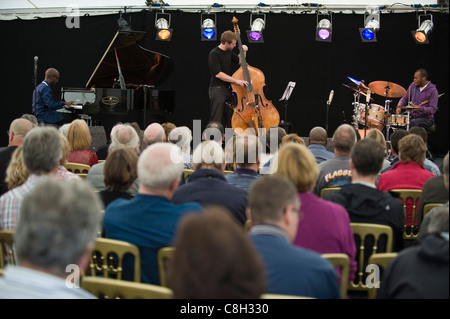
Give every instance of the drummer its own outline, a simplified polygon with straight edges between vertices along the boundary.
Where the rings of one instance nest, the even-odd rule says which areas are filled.
[[[400,114],[403,107],[408,105],[414,108],[419,108],[415,110],[410,111],[410,127],[416,126],[420,126],[428,129],[434,125],[434,114],[436,113],[438,106],[438,92],[435,85],[428,80],[428,72],[424,69],[418,69],[414,74],[414,80],[410,85],[405,95],[400,100],[397,106],[396,113]]]

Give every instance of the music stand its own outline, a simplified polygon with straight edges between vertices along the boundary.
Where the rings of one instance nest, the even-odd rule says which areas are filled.
[[[288,122],[287,121],[287,110],[288,102],[294,88],[295,88],[296,82],[294,82],[290,81],[287,86],[282,96],[279,101],[284,101],[284,120],[281,121],[281,124],[284,124],[285,129],[288,134],[288,127],[292,127],[292,123]]]

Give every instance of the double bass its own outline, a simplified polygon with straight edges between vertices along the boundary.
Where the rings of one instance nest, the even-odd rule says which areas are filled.
[[[262,71],[247,64],[240,36],[240,32],[237,18],[233,17],[232,22],[234,26],[234,30],[236,35],[240,53],[241,67],[231,76],[234,78],[247,81],[248,85],[245,87],[232,83],[232,89],[237,96],[237,104],[233,109],[233,115],[231,120],[231,124],[234,131],[239,135],[248,128],[256,129],[256,135],[262,129],[267,130],[270,126],[279,126],[280,117],[278,112],[271,102],[265,98],[263,90],[265,83],[265,77]]]

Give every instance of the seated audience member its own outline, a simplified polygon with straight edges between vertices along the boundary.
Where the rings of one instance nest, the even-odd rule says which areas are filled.
[[[1,195],[8,191],[8,186],[6,182],[5,183],[6,172],[13,153],[18,146],[22,145],[24,139],[26,135],[33,127],[32,123],[26,119],[19,118],[13,120],[10,125],[8,132],[8,146],[0,151],[0,195]]]
[[[109,150],[109,148],[111,144],[111,138],[114,130],[122,125],[123,124],[119,122],[112,127],[111,130],[109,137],[107,140],[106,144],[102,145],[97,148],[96,153],[97,156],[99,161],[102,160],[102,161],[106,160]]]
[[[369,138],[374,140],[382,146],[385,152],[385,156],[386,154],[386,142],[385,138],[383,134],[379,129],[373,128],[372,129],[368,131],[366,136],[365,137],[365,138]],[[385,158],[383,160],[382,170],[390,166],[390,162]]]
[[[193,164],[194,172],[190,177],[188,183],[180,186],[176,191],[172,199],[174,203],[179,204],[187,202],[196,202],[205,207],[210,205],[221,206],[229,210],[239,223],[244,225],[246,220],[245,212],[247,203],[247,198],[246,193],[239,188],[229,184],[226,180],[223,174],[226,163],[225,164],[224,152],[219,143],[211,140],[207,140],[198,145],[193,154]]]
[[[266,151],[261,153],[260,168],[260,172],[263,174],[268,174],[270,170],[271,160],[273,156],[278,150],[282,143],[283,137],[287,135],[286,131],[281,127],[275,126],[271,126],[267,131],[265,137],[265,145]]]
[[[137,177],[137,169],[138,157],[135,151],[129,148],[120,148],[111,152],[108,156],[103,167],[104,173],[104,182],[107,189],[100,191],[100,196],[105,207],[106,207],[113,201],[119,198],[130,199],[134,197],[127,192],[136,179]]]
[[[67,134],[67,138],[69,142],[70,149],[69,154],[67,158],[68,162],[85,164],[91,166],[92,166],[98,163],[97,155],[89,150],[91,144],[92,138],[87,123],[83,120],[77,119],[72,121],[68,129]]]
[[[165,122],[161,124],[165,132],[166,140],[167,142],[168,140],[168,139],[170,132],[177,126],[173,123],[169,122]]]
[[[448,207],[440,207],[439,211],[433,216],[428,227],[428,233],[420,240],[419,244],[405,249],[395,258],[390,262],[383,274],[381,281],[380,288],[377,294],[377,298],[382,299],[449,299],[449,211]]]
[[[29,175],[28,169],[26,167],[23,160],[22,151],[22,146],[18,146],[15,150],[12,155],[11,160],[6,171],[6,176],[5,181],[8,185],[8,189],[10,190],[25,183]]]
[[[332,265],[317,253],[291,244],[297,233],[300,218],[301,206],[297,191],[292,183],[283,177],[268,175],[255,182],[252,186],[249,193],[249,204],[247,213],[252,222],[252,226],[249,234],[257,251],[261,255],[265,267],[267,282],[267,293],[293,295],[325,299],[339,299],[338,276]]]
[[[61,148],[60,135],[55,127],[48,126],[37,126],[28,132],[22,144],[22,152],[23,160],[28,171],[29,175],[25,183],[7,192],[0,197],[0,230],[4,229],[9,230],[15,230],[17,221],[19,217],[20,206],[25,195],[29,193],[35,186],[44,181],[51,176],[55,177],[59,166],[59,162],[61,158]],[[50,197],[54,197],[52,193]]]
[[[400,161],[393,166],[389,171],[382,173],[377,184],[377,188],[382,191],[386,191],[394,189],[422,189],[425,182],[434,176],[434,174],[426,170],[422,165],[426,155],[426,146],[423,140],[420,136],[413,134],[409,134],[401,139],[399,142],[399,157]]]
[[[157,253],[160,248],[171,246],[179,219],[189,212],[199,212],[203,210],[201,206],[196,203],[175,204],[171,202],[174,193],[178,186],[183,169],[183,164],[181,152],[177,146],[169,143],[155,143],[145,149],[138,159],[139,192],[133,199],[117,199],[106,207],[104,215],[104,223],[105,237],[107,238],[125,241],[135,245],[139,248],[141,261],[141,282],[159,285],[159,276],[157,258]],[[123,267],[124,271],[124,280],[133,280],[133,267],[130,260],[125,259]]]
[[[427,145],[428,141],[428,134],[425,128],[420,126],[414,126],[409,130],[409,134],[415,134],[421,137],[426,145]],[[432,161],[426,157],[425,156],[424,165],[425,169],[426,169],[431,172],[436,176],[442,175],[441,174],[439,167]]]
[[[317,164],[319,164],[325,161],[334,157],[334,153],[330,152],[326,148],[328,141],[328,136],[327,131],[323,128],[318,126],[311,129],[309,135],[308,144],[308,148],[312,153],[315,156]]]
[[[58,128],[58,132],[67,138],[67,134],[70,124],[71,123],[66,123],[62,125]]]
[[[355,257],[356,253],[356,247],[349,217],[347,211],[341,206],[331,202],[323,200],[312,192],[318,175],[318,165],[314,156],[305,146],[292,143],[283,144],[275,158],[274,165],[275,170],[271,174],[282,176],[286,178],[293,183],[297,190],[301,205],[301,211],[302,217],[301,221],[298,225],[297,235],[293,241],[294,245],[315,251],[320,254],[329,253],[342,253],[347,254],[350,260],[350,276],[349,280],[353,280],[354,274],[357,268]]]
[[[109,152],[122,148],[128,148],[133,150],[137,155],[140,148],[140,142],[139,137],[136,131],[132,126],[125,124],[118,124],[112,128],[111,141]],[[101,191],[106,189],[104,181],[104,168],[105,162],[101,162],[91,167],[88,173],[86,180],[90,182],[94,188]],[[128,191],[132,195],[136,195],[138,188],[138,179],[133,184]]]
[[[134,128],[139,138],[139,141],[142,141],[143,139],[143,132],[142,132],[140,127],[138,123],[136,122],[132,122],[130,123],[128,122],[123,124],[129,125]],[[140,145],[138,150],[138,154],[140,154],[145,148],[145,147],[144,143],[140,142],[139,143]]]
[[[189,214],[183,217],[177,230],[174,244],[175,250],[173,257],[168,262],[167,286],[173,290],[175,299],[258,299],[265,291],[265,279],[264,268],[261,258],[255,250],[250,240],[234,220],[229,213],[222,208],[210,208],[203,214]],[[197,258],[192,258],[193,254]]]
[[[350,165],[352,172],[352,183],[344,186],[339,190],[328,193],[324,195],[324,199],[334,202],[343,206],[347,210],[351,223],[365,223],[387,225],[393,229],[394,241],[393,247],[396,252],[403,248],[403,240],[404,220],[403,207],[400,200],[392,196],[377,189],[375,185],[376,180],[384,159],[384,149],[381,144],[369,138],[366,138],[357,142],[353,148],[351,154]]]
[[[426,233],[430,221],[432,217],[439,209],[439,207],[433,208],[423,219],[423,208],[425,204],[430,203],[443,203],[444,206],[449,206],[449,154],[448,152],[443,161],[443,175],[431,178],[425,182],[420,199],[419,203],[418,212],[418,225],[420,223],[419,238]],[[443,179],[441,182],[441,178]]]
[[[233,173],[225,174],[225,178],[230,185],[233,185],[247,192],[253,182],[262,177],[258,172],[260,162],[259,157],[262,150],[262,146],[257,137],[253,135],[242,135],[236,137],[233,159],[236,164],[236,168]]]
[[[204,131],[202,136],[202,140],[214,140],[220,144],[222,146],[225,139],[225,131],[223,126],[221,122],[219,121],[210,121],[207,125]]]
[[[192,169],[192,158],[191,149],[192,133],[190,129],[186,126],[182,126],[174,128],[170,133],[168,140],[169,142],[177,145],[181,148],[184,164],[184,169]]]
[[[399,161],[398,152],[399,152],[398,148],[398,144],[400,140],[404,137],[408,135],[408,131],[407,131],[403,129],[397,129],[390,137],[390,144],[391,150],[390,148],[391,153],[394,157],[392,159],[390,163],[390,166],[382,170],[381,173],[382,174],[388,171]]]
[[[32,127],[36,127],[38,124],[38,122],[36,116],[35,116],[31,114],[23,114],[21,117],[21,118],[29,120],[32,124]]]
[[[58,168],[57,177],[58,179],[69,180],[81,181],[81,178],[76,174],[72,172],[70,172],[65,168],[66,162],[67,164],[67,159],[69,152],[69,143],[67,139],[64,135],[60,134],[60,138],[62,151],[62,155],[60,160],[60,164]]]
[[[290,133],[292,134],[288,134],[282,138],[281,146],[282,145],[291,142],[300,144],[306,146],[306,144],[304,140],[299,136],[295,133]]]
[[[333,143],[335,157],[319,164],[319,174],[314,191],[315,195],[320,195],[320,191],[324,188],[335,187],[339,187],[343,185],[351,183],[351,170],[349,165],[350,155],[352,149],[357,140],[356,139],[355,131],[353,127],[347,124],[341,124],[335,131],[332,140],[332,145]]]
[[[81,270],[86,271],[89,264],[91,251],[94,247],[99,225],[99,213],[102,208],[100,201],[90,186],[83,183],[67,183],[51,178],[34,187],[23,199],[16,231],[14,238],[18,266],[7,266],[4,273],[0,278],[0,298],[25,299],[95,299],[93,295],[81,288],[77,287]]]
[[[155,143],[163,142],[167,142],[165,130],[161,125],[161,124],[155,122],[148,125],[144,132],[143,137],[143,142],[145,146],[146,147],[147,147]]]

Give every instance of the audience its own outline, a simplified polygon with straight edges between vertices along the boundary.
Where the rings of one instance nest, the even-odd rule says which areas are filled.
[[[291,142],[300,144],[306,146],[306,144],[304,140],[299,136],[295,133],[293,133],[285,135],[282,139],[281,145]]]
[[[326,149],[328,142],[328,135],[326,130],[321,127],[317,126],[310,130],[308,144],[308,149],[312,152],[316,159],[317,165],[325,161],[334,157],[334,153],[330,152]]]
[[[232,150],[233,154],[233,161],[236,165],[236,168],[233,173],[225,174],[225,178],[229,184],[233,185],[243,190],[247,193],[252,183],[262,177],[258,172],[260,161],[259,157],[262,151],[262,146],[257,137],[253,135],[242,135],[240,136],[236,136],[234,150]]]
[[[143,137],[143,142],[146,147],[147,147],[155,143],[162,142],[167,142],[165,130],[161,125],[161,124],[155,122],[148,125],[144,132]]]
[[[223,145],[223,143],[225,139],[225,131],[223,126],[221,122],[219,121],[210,121],[207,125],[203,133],[203,140],[209,140],[213,139],[221,145]]]
[[[335,157],[319,164],[319,174],[314,191],[315,194],[320,196],[320,193],[323,188],[336,187],[351,183],[351,171],[349,163],[351,150],[356,142],[356,135],[353,127],[347,124],[341,124],[335,131],[332,140],[332,145],[333,143]]]
[[[402,203],[398,198],[394,198],[390,193],[385,193],[377,189],[375,185],[376,180],[384,159],[384,149],[381,144],[369,138],[366,138],[357,142],[352,150],[350,162],[350,167],[352,171],[352,183],[347,185],[343,185],[340,190],[329,192],[324,195],[324,199],[334,202],[343,206],[347,210],[351,223],[365,223],[387,225],[392,228],[394,237],[393,242],[394,251],[400,251],[403,247],[404,216]]]
[[[392,159],[390,163],[390,166],[382,170],[381,173],[382,174],[390,170],[399,160],[398,153],[399,153],[398,146],[399,141],[404,137],[408,135],[408,131],[407,131],[403,129],[397,129],[390,137],[390,149],[391,153],[394,157]]]
[[[169,135],[171,131],[175,128],[176,128],[176,125],[173,123],[169,122],[165,122],[161,124],[165,132],[166,140],[166,141],[169,139]]]
[[[421,137],[423,140],[426,146],[427,146],[428,140],[428,134],[425,128],[420,126],[414,126],[416,127],[412,127],[409,131],[409,134],[415,134]],[[424,168],[431,172],[436,176],[442,175],[441,174],[439,167],[432,161],[426,157],[425,156],[424,163]]]
[[[283,177],[267,175],[254,183],[251,188],[249,194],[248,216],[253,225],[250,231],[250,236],[256,249],[261,256],[265,266],[267,282],[267,293],[303,296],[324,299],[340,299],[337,273],[331,264],[317,253],[291,244],[297,233],[300,218],[301,206],[297,191],[292,183]]]
[[[84,183],[67,183],[51,178],[44,181],[35,187],[23,198],[14,239],[18,266],[6,266],[3,276],[0,276],[0,298],[23,299],[94,299],[93,295],[77,286],[81,271],[86,271],[90,261],[90,253],[94,247],[99,225],[99,213],[102,207],[99,199],[90,186]],[[56,167],[57,158],[53,158]],[[53,143],[57,144],[55,136]]]
[[[193,154],[193,166],[194,172],[190,177],[188,183],[180,186],[176,191],[173,197],[172,201],[177,204],[188,202],[196,202],[200,204],[204,207],[212,205],[222,206],[229,210],[239,223],[244,225],[246,220],[245,210],[247,205],[247,194],[238,187],[228,184],[223,174],[226,165],[224,156],[224,152],[220,144],[212,140],[207,140],[198,145]]]
[[[168,287],[173,290],[175,299],[258,299],[265,292],[265,280],[264,267],[261,259],[255,250],[250,240],[245,234],[242,229],[223,208],[208,208],[205,214],[187,214],[180,222],[174,244],[175,250],[173,257],[168,262]]]
[[[69,154],[67,158],[68,162],[75,163],[79,163],[87,165],[92,166],[98,163],[97,155],[89,150],[91,143],[92,139],[89,128],[86,122],[80,119],[77,119],[72,121],[68,129],[67,134],[67,138],[69,142],[70,149]]]
[[[13,153],[18,146],[22,145],[24,139],[27,133],[33,128],[33,124],[29,120],[21,118],[19,118],[12,121],[9,128],[8,133],[8,147],[0,151],[0,195],[1,195],[8,191],[8,186],[6,182],[5,183],[6,172]]]
[[[433,216],[428,227],[428,233],[422,239],[418,245],[407,248],[398,254],[399,255],[390,262],[383,274],[379,290],[377,294],[377,298],[382,299],[449,299],[449,211],[448,207],[440,207],[439,211]]]
[[[372,128],[372,129],[368,131],[366,136],[365,137],[365,138],[369,138],[374,140],[378,143],[383,147],[385,156],[386,156],[386,142],[385,138],[383,134],[380,130],[376,128]],[[390,166],[390,162],[385,158],[384,157],[382,167],[380,171],[381,173],[381,170],[385,169]]]
[[[7,184],[8,190],[10,190],[25,183],[29,175],[28,169],[26,167],[23,160],[22,151],[22,145],[19,145],[14,151],[12,155],[11,160],[7,168],[5,181]]]
[[[106,238],[126,241],[139,247],[141,260],[141,282],[160,285],[157,258],[157,253],[160,248],[171,246],[179,219],[186,213],[203,211],[202,207],[196,203],[175,204],[171,202],[174,193],[178,186],[183,169],[183,163],[180,149],[175,145],[167,143],[155,143],[145,149],[138,159],[139,192],[133,199],[117,199],[106,207],[104,215],[104,228]],[[133,268],[130,260],[125,259],[123,267],[124,280],[133,280]]]
[[[297,234],[293,242],[294,245],[315,251],[320,254],[329,253],[343,253],[348,255],[350,262],[350,276],[349,280],[353,280],[353,277],[357,268],[355,257],[356,253],[356,248],[352,230],[350,226],[350,220],[346,210],[341,206],[331,202],[323,200],[312,192],[316,182],[318,174],[318,165],[314,156],[305,146],[292,143],[283,144],[278,153],[272,166],[276,166],[276,171],[271,172],[275,175],[283,176],[293,183],[297,190],[301,205],[301,209],[302,219],[298,226]]]
[[[183,159],[184,165],[184,169],[192,169],[192,158],[191,149],[192,133],[190,129],[186,126],[180,126],[173,129],[170,133],[168,139],[169,142],[177,145],[181,148]]]
[[[104,175],[104,182],[107,189],[100,191],[100,196],[106,208],[110,203],[119,198],[130,199],[134,197],[128,191],[137,178],[137,169],[138,157],[135,151],[129,148],[120,148],[112,151],[108,156],[103,167]]]
[[[35,116],[31,114],[23,114],[21,117],[21,118],[29,120],[32,124],[32,127],[36,127],[38,124],[38,122],[36,116]]]
[[[282,139],[287,135],[286,131],[282,127],[272,126],[267,130],[265,138],[265,142],[266,152],[261,152],[261,159],[260,170],[261,174],[268,174],[270,170],[271,160],[276,152],[277,152],[282,143]]]
[[[72,172],[68,171],[65,167],[67,163],[67,159],[69,152],[69,143],[67,139],[64,135],[60,134],[60,139],[62,151],[62,155],[60,160],[60,164],[58,168],[57,174],[57,178],[59,179],[80,181],[81,179],[78,175]]]
[[[22,154],[25,165],[29,172],[29,176],[24,184],[8,191],[0,197],[0,230],[4,229],[9,230],[15,230],[17,221],[19,217],[20,206],[25,195],[29,193],[35,186],[44,181],[51,176],[56,176],[62,152],[61,149],[60,135],[55,127],[48,126],[37,126],[28,132],[22,144]],[[54,194],[47,193],[48,196],[53,198]]]

